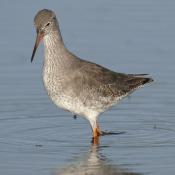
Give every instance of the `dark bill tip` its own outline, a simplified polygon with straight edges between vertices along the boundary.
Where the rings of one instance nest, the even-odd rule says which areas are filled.
[[[36,44],[35,44],[32,55],[31,59],[31,63],[33,61],[35,54],[35,53],[37,49],[37,48]]]
[[[35,54],[41,40],[42,40],[43,36],[44,35],[42,35],[39,33],[38,32],[36,39],[34,47],[31,58],[31,63],[33,61]]]

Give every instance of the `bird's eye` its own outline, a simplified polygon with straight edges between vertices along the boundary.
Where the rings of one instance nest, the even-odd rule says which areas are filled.
[[[47,26],[51,25],[50,24],[50,22],[45,25]]]

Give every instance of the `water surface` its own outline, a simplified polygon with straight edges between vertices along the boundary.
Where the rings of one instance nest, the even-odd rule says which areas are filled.
[[[75,0],[71,2],[67,0],[63,1],[23,1],[17,0],[13,1],[2,1],[0,8],[1,31],[0,50],[1,56],[0,65],[0,174],[9,175],[50,175],[83,173],[98,174],[145,174],[154,175],[175,174],[175,152],[175,92],[174,70],[175,61],[174,57],[175,53],[175,1],[171,0],[166,1],[136,0],[113,1],[93,0],[85,1]],[[80,118],[73,120],[73,116],[69,113],[59,109],[50,102],[43,87],[41,72],[43,57],[43,46],[41,45],[37,53],[33,64],[29,63],[35,38],[35,30],[33,24],[33,19],[37,11],[43,8],[49,8],[55,11],[59,19],[62,33],[66,46],[77,55],[83,58],[97,63],[116,71],[130,73],[148,73],[155,79],[154,83],[136,92],[100,117],[100,126],[105,130],[117,132],[125,130],[125,134],[100,137],[100,146],[91,145],[91,131],[87,121]]]

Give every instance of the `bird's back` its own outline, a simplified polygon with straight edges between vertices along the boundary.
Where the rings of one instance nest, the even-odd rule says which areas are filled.
[[[97,97],[109,98],[113,98],[114,100],[120,97],[124,96],[147,83],[151,82],[152,80],[153,79],[137,75],[120,73],[115,72],[101,66],[100,65],[85,61],[84,60],[80,69],[79,68],[79,72],[81,75],[81,79],[85,80],[83,86],[87,85],[87,88],[93,90],[96,94]]]

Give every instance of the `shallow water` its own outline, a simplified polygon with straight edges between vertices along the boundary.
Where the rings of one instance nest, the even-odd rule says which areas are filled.
[[[138,174],[161,175],[175,173],[175,102],[174,60],[175,50],[175,0],[166,1],[136,0],[115,1],[93,0],[85,1],[75,0],[71,2],[67,1],[52,1],[44,2],[40,0],[36,1],[17,1],[2,1],[0,8],[1,32],[0,49],[1,55],[0,66],[0,174],[7,175],[29,175],[88,174]],[[68,48],[79,56],[119,72],[134,73],[148,73],[156,80],[152,84],[139,90],[100,117],[100,124],[103,130],[118,132],[125,131],[125,134],[101,137],[99,146],[91,145],[91,131],[87,122],[81,118],[74,120],[71,114],[55,107],[49,100],[43,87],[41,74],[43,51],[43,46],[38,50],[33,64],[29,63],[35,38],[35,30],[33,26],[33,18],[37,11],[43,8],[49,8],[54,10],[59,17],[63,37]]]

